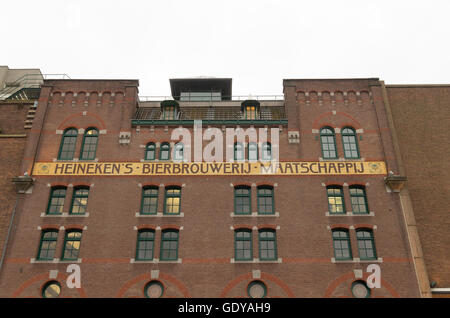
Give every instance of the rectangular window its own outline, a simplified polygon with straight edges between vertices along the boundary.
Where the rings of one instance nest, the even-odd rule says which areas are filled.
[[[176,119],[176,111],[175,106],[165,106],[163,110],[163,119],[166,120],[172,120]]]
[[[143,188],[142,193],[141,210],[141,214],[155,214],[157,213],[158,201],[158,188],[154,187],[145,187],[147,188]]]
[[[363,260],[373,260],[377,259],[374,241],[373,234],[374,233],[370,230],[366,229],[367,230],[357,230],[356,233],[357,240],[360,259]]]
[[[244,229],[246,230],[236,230],[235,233],[235,259],[238,260],[253,260],[252,245],[252,231],[250,230]]]
[[[74,191],[73,195],[71,208],[69,213],[72,214],[82,214],[86,213],[88,200],[89,192],[89,188],[75,188]]]
[[[248,187],[236,187],[234,192],[235,200],[235,214],[251,214],[251,189]]]
[[[82,235],[81,231],[67,231],[66,233],[63,250],[62,259],[65,260],[77,260],[78,258],[80,248],[81,240],[81,235]]]
[[[163,230],[162,233],[161,245],[160,258],[162,260],[177,260],[178,258],[178,244],[179,234],[177,230]]]
[[[344,197],[343,194],[342,188],[338,187],[328,187],[327,190],[328,202],[329,208],[329,212],[332,213],[337,214],[341,214],[345,213]]]
[[[338,260],[348,260],[352,259],[352,257],[350,241],[348,230],[344,229],[335,229],[337,230],[333,230],[332,234],[334,251],[335,259]]]
[[[165,193],[164,210],[164,214],[178,214],[180,213],[181,193],[181,189],[179,188],[167,188]]]
[[[254,120],[258,119],[258,114],[257,107],[255,106],[246,106],[245,109],[245,118],[249,120]]]
[[[273,188],[271,187],[266,186],[262,187],[259,187],[257,191],[257,196],[258,196],[257,200],[258,204],[258,214],[273,214],[275,213],[274,208],[274,203]]]
[[[55,253],[57,240],[58,232],[57,230],[46,230],[42,232],[39,248],[37,259],[40,260],[53,260]]]
[[[259,231],[259,250],[260,260],[277,260],[277,253],[276,236],[276,232],[273,230],[269,230],[263,229]]]
[[[154,242],[155,234],[153,230],[142,230],[138,232],[137,244],[136,255],[136,260],[151,260],[153,259],[154,249]]]
[[[50,194],[49,202],[48,205],[47,210],[47,214],[61,214],[63,211],[64,204],[66,193],[66,188],[52,188]]]

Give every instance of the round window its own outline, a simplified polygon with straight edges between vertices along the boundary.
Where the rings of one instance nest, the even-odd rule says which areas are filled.
[[[148,298],[158,298],[162,296],[164,289],[163,284],[158,281],[150,281],[145,287],[145,296]]]
[[[248,295],[249,297],[254,298],[263,298],[265,297],[267,292],[267,288],[265,284],[263,282],[259,281],[254,281],[249,284],[247,289]]]
[[[356,281],[352,283],[351,289],[352,293],[355,298],[366,298],[370,297],[370,289],[369,289],[364,281]]]
[[[42,291],[42,296],[45,298],[55,298],[59,297],[61,291],[61,287],[59,283],[56,281],[51,281],[47,283],[46,283],[43,288]]]

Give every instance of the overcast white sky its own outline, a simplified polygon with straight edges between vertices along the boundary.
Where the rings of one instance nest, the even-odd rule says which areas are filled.
[[[11,68],[40,68],[43,73],[66,73],[72,78],[123,78],[140,79],[140,95],[170,95],[169,78],[200,76],[233,77],[233,95],[257,95],[282,94],[282,78],[323,78],[378,77],[389,84],[406,83],[450,83],[450,0],[333,1],[273,0],[219,0],[105,1],[49,1],[45,0],[21,1],[2,1],[0,19],[0,65],[7,65]]]

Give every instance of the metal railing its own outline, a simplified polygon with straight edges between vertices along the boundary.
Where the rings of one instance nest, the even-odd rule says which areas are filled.
[[[180,100],[180,96],[172,97],[174,96],[139,96],[139,100],[142,102],[147,102],[168,100],[172,100],[176,99],[177,101],[184,102],[188,102],[192,101],[199,102],[207,102],[230,101],[240,101],[251,100],[268,101],[266,100],[275,101],[284,101],[284,95],[233,95],[231,96],[222,96],[220,101],[217,96],[211,96],[211,98],[205,97],[193,97],[191,98],[184,96]]]

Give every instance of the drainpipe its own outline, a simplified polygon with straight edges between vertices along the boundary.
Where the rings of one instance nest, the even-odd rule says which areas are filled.
[[[18,204],[19,196],[18,194],[16,200],[14,207],[12,211],[12,214],[8,230],[5,242],[3,248],[2,254],[0,262],[0,274],[1,276],[2,265],[3,267],[4,260],[9,239],[12,229],[14,219],[17,205]]]

